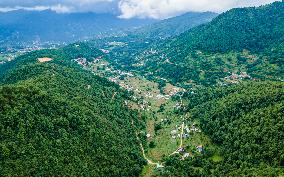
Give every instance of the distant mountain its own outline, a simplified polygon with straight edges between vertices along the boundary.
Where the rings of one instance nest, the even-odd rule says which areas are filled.
[[[128,31],[127,35],[115,37],[102,38],[98,40],[89,41],[90,45],[97,48],[106,48],[111,49],[111,58],[110,62],[119,63],[115,67],[122,69],[122,68],[127,70],[132,68],[131,65],[137,64],[141,58],[145,58],[145,53],[150,53],[144,50],[150,50],[156,48],[163,49],[163,43],[168,42],[168,38],[176,36],[190,29],[202,24],[210,22],[213,18],[217,16],[218,14],[211,12],[205,12],[201,13],[195,12],[190,12],[179,16],[167,19],[133,30]],[[119,41],[127,45],[113,47],[108,44],[114,41]],[[145,72],[149,71],[146,68]],[[138,58],[134,56],[139,56]]]
[[[32,11],[18,10],[5,13],[0,13],[0,41],[4,42],[5,41],[11,42],[12,41],[22,42],[39,41],[44,42],[48,41],[61,42],[72,42],[80,40],[88,39],[92,38],[96,35],[102,34],[108,32],[108,34],[112,33],[116,33],[120,31],[120,30],[139,27],[150,24],[158,20],[146,19],[119,19],[116,15],[110,14],[82,13],[60,14],[49,10],[37,12],[38,11]]]
[[[178,35],[192,28],[202,24],[210,22],[210,21],[218,15],[217,13],[209,12],[197,13],[199,12],[188,12],[188,13],[175,17],[163,20],[158,22],[141,28],[135,31],[136,34],[145,35],[143,36],[151,38],[153,37],[158,38],[156,37],[163,38],[164,38],[173,36]]]

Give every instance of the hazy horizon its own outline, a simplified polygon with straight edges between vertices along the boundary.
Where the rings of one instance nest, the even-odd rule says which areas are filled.
[[[25,1],[17,0],[12,1],[6,0],[2,0],[0,3],[0,12],[7,12],[20,9],[24,10],[35,11],[51,10],[60,13],[90,12],[101,13],[108,13],[115,14],[122,18],[128,19],[133,18],[145,18],[164,19],[180,15],[187,12],[202,12],[209,11],[219,13],[226,11],[232,8],[254,6],[258,6],[271,3],[280,0],[262,0],[256,1],[234,0],[230,0],[225,2],[220,0],[203,0],[199,1],[193,0],[155,0],[151,1],[145,0],[80,0],[46,0],[42,1],[30,0]]]

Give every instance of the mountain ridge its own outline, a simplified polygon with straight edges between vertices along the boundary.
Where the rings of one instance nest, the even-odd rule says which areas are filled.
[[[141,66],[125,66],[146,74],[144,71],[151,71],[153,77],[163,77],[172,81],[172,83],[189,83],[210,85],[211,84],[216,84],[226,77],[236,73],[245,72],[259,79],[266,78],[277,80],[283,79],[283,66],[284,20],[284,2],[276,2],[269,5],[259,7],[234,9],[224,13],[215,18],[211,22],[193,28],[177,36],[153,44],[144,49],[144,53],[140,52],[137,57],[130,57],[128,63],[142,63]]]
[[[218,14],[213,12],[187,12],[187,13],[174,17],[166,19],[160,21],[146,26],[139,29],[134,32],[136,34],[141,35],[147,38],[166,38],[179,35],[180,34],[192,28],[211,21],[211,20],[215,18]]]
[[[20,42],[30,42],[38,40],[42,42],[75,42],[79,40],[83,40],[90,39],[98,35],[101,35],[107,32],[111,33],[115,33],[127,28],[132,28],[141,26],[155,22],[157,20],[149,19],[119,19],[116,15],[108,14],[99,14],[90,12],[86,13],[75,13],[61,14],[54,12],[50,10],[40,11],[35,11],[18,10],[4,13],[0,13],[0,25],[2,32],[0,40],[4,40],[9,41],[14,39]]]

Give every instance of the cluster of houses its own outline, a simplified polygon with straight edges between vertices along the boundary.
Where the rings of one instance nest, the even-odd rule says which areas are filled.
[[[172,97],[178,94],[179,92],[180,94],[181,89],[179,88],[173,88],[170,92],[169,94],[158,94],[154,97],[158,100],[168,100]],[[153,98],[152,97],[154,96],[150,94],[150,95],[148,94],[144,96],[149,97]]]
[[[145,110],[150,111],[151,106],[150,106],[148,101],[142,100],[141,99],[138,103],[139,106],[141,110]]]
[[[175,88],[169,93],[171,94],[167,94],[163,95],[165,94],[160,94],[156,95],[156,99],[160,100],[161,99],[169,100],[171,97],[177,95],[179,92],[176,91],[176,88]]]
[[[118,77],[122,76],[134,77],[134,74],[130,72],[126,72],[119,70],[114,70],[108,69],[110,70],[106,70],[113,74],[115,74],[119,76],[116,78],[120,78]]]
[[[201,131],[195,124],[193,124],[190,126],[186,125],[184,128],[184,130],[180,130],[184,127],[182,126],[177,126],[176,124],[176,129],[172,130],[171,133],[171,137],[174,139],[179,138],[183,138],[185,139],[190,137],[190,133],[202,132]],[[192,156],[192,154],[188,153],[184,147],[180,147],[176,152],[177,153],[181,155],[182,155],[182,160],[186,159],[187,158]],[[203,145],[199,145],[194,148],[196,148],[196,152],[201,153],[204,151],[204,147]],[[183,132],[183,134],[179,133],[182,132]]]
[[[187,150],[183,147],[181,147],[177,150],[177,154],[178,153],[183,156],[182,157],[181,159],[183,160],[189,157],[190,157],[194,156],[190,153],[185,151]],[[199,145],[197,146],[196,147],[196,152],[201,153],[205,150],[204,149],[203,145]]]
[[[159,53],[156,51],[158,50],[153,50],[152,48],[149,50],[144,52],[144,54],[147,54],[145,55],[150,54],[151,55]]]
[[[192,131],[192,133],[196,132],[200,133],[201,131],[201,129],[197,128],[198,127],[194,124],[193,123],[191,127],[190,128],[187,124],[185,127],[186,132],[191,133]]]
[[[113,42],[109,42],[108,45],[111,46],[122,46],[127,45],[127,43],[114,41]]]
[[[117,84],[121,87],[127,90],[128,91],[133,91],[134,89],[134,87],[129,85],[122,81],[123,82],[120,82],[119,77],[119,76],[115,77],[109,77],[108,80]]]
[[[122,76],[135,77],[133,76],[135,75],[130,72],[126,72],[119,70],[115,70],[113,71],[109,71],[114,74],[118,74],[118,76],[114,77],[109,77],[109,79],[110,81],[115,83],[119,85],[129,91],[134,91],[141,94],[142,93],[141,90],[137,89],[136,89],[132,86],[125,84],[122,80],[122,83],[119,78]],[[150,92],[145,92],[143,96],[146,98],[154,98],[158,100],[168,100],[173,96],[174,96],[179,93],[180,93],[181,89],[179,88],[173,88],[170,92],[170,93],[165,95],[163,94],[158,94],[156,95]]]
[[[156,94],[156,99],[160,100],[163,99],[169,100],[170,98],[170,96],[168,95],[158,94],[157,96]]]
[[[88,65],[87,59],[85,58],[78,58],[73,60],[75,61],[80,65],[84,67],[87,67]]]
[[[176,87],[172,89],[169,94],[164,94],[166,95],[162,94],[158,94],[156,97],[156,99],[163,99],[168,100],[172,97],[180,93],[181,91],[181,89],[180,88],[176,88]],[[182,91],[184,91],[183,89]]]
[[[130,92],[131,91],[135,88],[134,87],[126,84],[123,82],[118,83],[119,86],[125,89]]]
[[[169,91],[168,89],[167,94],[157,94],[153,93],[150,91],[142,92],[144,91],[139,90],[139,88],[135,88],[135,85],[129,84],[121,80],[121,77],[133,77],[135,76],[133,73],[120,70],[116,70],[112,68],[108,68],[107,65],[103,70],[112,76],[107,76],[109,80],[109,81],[113,82],[117,84],[128,91],[133,91],[138,94],[146,98],[149,98],[159,100],[168,100],[173,96],[185,91],[185,90],[182,89],[177,87],[172,87]],[[89,63],[87,61],[85,58],[79,58],[75,60],[77,63],[85,67],[87,67]],[[94,62],[98,63],[95,65],[99,65],[100,63],[100,66],[104,65],[104,66],[108,64],[106,64],[100,59],[103,59],[99,57],[94,60]],[[138,106],[141,107],[142,110],[148,110],[149,108],[148,104],[143,104],[145,103],[142,104]],[[106,53],[110,51],[104,50],[106,49],[102,49],[100,50]],[[161,79],[166,80],[166,79],[161,78]]]
[[[233,73],[229,76],[225,77],[226,80],[230,80],[234,82],[235,80],[235,82],[239,80],[246,79],[252,79],[252,77],[245,72],[241,72],[240,74]]]
[[[19,54],[26,53],[24,51],[26,50],[22,49],[17,53],[10,53],[6,54],[5,52],[0,52],[1,55],[0,58],[3,58],[1,62],[0,60],[0,64],[4,64],[5,62],[9,62],[15,59],[18,55]]]
[[[186,125],[184,128],[183,134],[180,133],[178,133],[182,131],[181,128],[182,130],[182,126],[179,126],[179,128],[176,124],[176,129],[172,130],[171,133],[171,137],[174,139],[183,137],[181,138],[188,138],[190,137],[190,133],[199,133],[202,131],[194,124],[190,126]]]
[[[134,74],[130,72],[126,72],[119,70],[112,70],[111,68],[107,68],[106,71],[107,71],[118,76],[114,77],[110,77],[109,80],[116,83],[119,83],[119,79],[121,76],[134,77]]]
[[[109,54],[111,52],[108,50],[104,49],[100,49],[100,51],[101,51],[105,54]]]
[[[177,109],[178,110],[184,107],[183,103],[181,102],[179,102],[174,105],[174,109]]]
[[[193,155],[189,154],[191,153],[186,152],[185,148],[181,147],[176,151],[181,155],[182,155],[182,160],[183,160]]]
[[[104,56],[100,56],[96,58],[95,58],[93,62],[95,63],[100,61],[103,57]]]
[[[109,77],[108,80],[117,84],[118,82],[118,77]]]
[[[90,64],[92,64],[88,62],[86,58],[78,58],[73,60],[76,62],[78,63],[76,64],[82,65],[80,66],[86,67]],[[100,57],[95,58],[92,63],[96,63],[100,61],[102,61],[100,60],[104,57],[102,56],[98,56]],[[102,63],[99,65],[103,66],[106,64]]]
[[[174,89],[173,87],[168,95],[170,96],[174,96],[180,93],[182,93],[186,92],[186,90],[182,88],[174,87]]]
[[[153,98],[155,96],[150,92],[146,92],[145,95],[146,98]]]

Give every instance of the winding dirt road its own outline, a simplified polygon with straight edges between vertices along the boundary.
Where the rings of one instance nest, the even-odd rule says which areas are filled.
[[[178,148],[178,149],[168,156],[171,156],[175,154],[178,154],[179,153],[179,149],[182,148],[183,144],[183,139],[184,127],[185,123],[183,121],[181,129],[180,143],[180,144]]]
[[[152,165],[156,165],[157,168],[161,168],[164,167],[162,164],[154,162],[147,158],[145,152],[143,145],[141,142],[140,138],[139,140],[138,132],[135,132],[136,136],[136,138],[139,142],[143,157],[147,162],[148,164]],[[134,128],[134,122],[132,119],[132,125]]]

